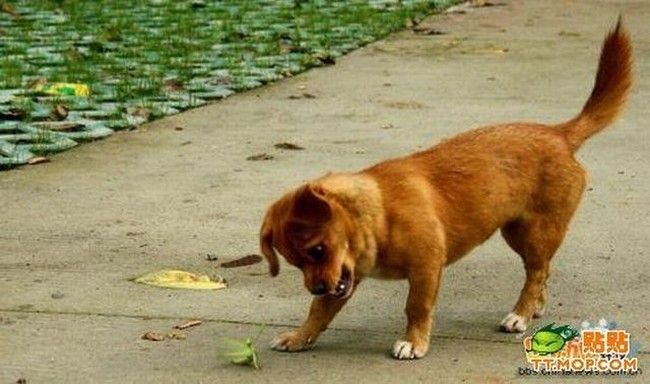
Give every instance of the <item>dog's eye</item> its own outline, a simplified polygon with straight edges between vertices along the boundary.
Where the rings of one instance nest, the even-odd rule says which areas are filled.
[[[307,254],[316,262],[318,262],[323,261],[326,255],[326,248],[324,244],[320,243],[320,244],[314,246],[308,249],[307,250]]]

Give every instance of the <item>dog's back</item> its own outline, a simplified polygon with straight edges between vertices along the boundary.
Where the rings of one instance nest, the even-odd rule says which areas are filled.
[[[579,115],[565,123],[553,126],[531,123],[513,123],[481,128],[466,132],[443,142],[427,150],[402,158],[381,163],[365,171],[383,183],[384,199],[390,201],[402,201],[403,191],[393,186],[400,175],[417,175],[413,182],[421,182],[417,178],[425,179],[434,190],[438,204],[434,208],[446,231],[447,243],[447,263],[452,262],[488,238],[498,229],[513,222],[525,221],[541,213],[553,215],[566,226],[581,198],[585,184],[585,171],[574,158],[574,153],[587,138],[600,131],[613,122],[622,108],[631,84],[631,47],[628,35],[621,29],[620,20],[617,26],[605,39],[593,90]]]

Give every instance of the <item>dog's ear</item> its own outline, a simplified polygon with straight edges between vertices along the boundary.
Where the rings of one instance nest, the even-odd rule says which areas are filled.
[[[332,219],[332,208],[322,188],[318,185],[306,184],[295,192],[293,200],[293,206],[290,217],[286,225],[286,229],[295,246],[301,246],[316,236],[321,232],[324,225]]]
[[[273,247],[273,222],[272,217],[273,207],[270,207],[265,215],[260,232],[260,248],[262,253],[269,263],[269,267],[270,275],[274,277],[278,275],[279,271],[279,263],[277,255]]]
[[[297,221],[303,222],[308,226],[318,226],[323,224],[329,222],[332,216],[332,208],[329,202],[325,196],[324,190],[318,185],[307,184],[296,191],[292,213],[292,218]]]

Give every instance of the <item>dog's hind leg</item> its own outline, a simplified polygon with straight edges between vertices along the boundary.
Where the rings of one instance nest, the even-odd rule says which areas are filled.
[[[562,177],[558,177],[558,168],[554,171],[556,178],[549,180],[542,192],[538,197],[538,208],[537,212],[529,214],[524,218],[510,222],[501,228],[502,235],[511,248],[520,255],[524,263],[526,274],[526,280],[517,302],[512,312],[505,317],[501,323],[501,330],[508,332],[524,332],[532,318],[542,316],[546,303],[546,283],[549,276],[550,264],[552,258],[564,239],[567,228],[581,198],[585,183],[584,171],[577,163],[573,163],[568,166],[564,163],[564,172],[559,172]]]

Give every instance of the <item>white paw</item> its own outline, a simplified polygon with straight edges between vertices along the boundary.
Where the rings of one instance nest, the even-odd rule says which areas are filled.
[[[392,353],[394,358],[402,360],[405,359],[418,359],[424,356],[427,352],[418,349],[410,342],[402,340],[397,340],[394,345]]]
[[[311,338],[304,339],[299,333],[294,331],[290,332],[287,332],[279,335],[273,339],[270,345],[273,350],[280,351],[288,351],[292,352],[305,350],[309,349],[313,347],[313,343]]]
[[[279,337],[276,337],[271,341],[270,346],[273,350],[282,351],[286,351],[290,348],[286,344],[283,338]]]
[[[518,315],[514,313],[510,313],[502,320],[501,324],[501,330],[511,333],[521,333],[526,331],[527,327],[527,320],[522,316]]]

